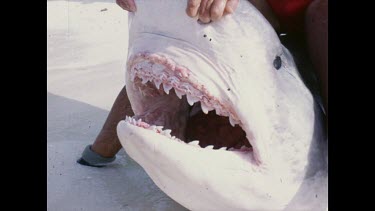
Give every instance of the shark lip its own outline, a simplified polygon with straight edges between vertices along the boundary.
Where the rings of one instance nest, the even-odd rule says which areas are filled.
[[[217,98],[209,93],[204,85],[192,82],[189,79],[190,72],[188,68],[179,65],[170,59],[156,54],[144,53],[140,53],[129,59],[128,66],[129,75],[134,87],[141,92],[143,96],[152,95],[176,95],[181,101],[185,100],[190,106],[190,115],[187,124],[185,136],[176,137],[172,130],[167,128],[163,130],[166,125],[157,125],[152,122],[142,121],[141,116],[126,117],[125,121],[136,126],[146,129],[167,137],[173,140],[181,141],[189,144],[206,148],[234,151],[252,152],[251,140],[247,139],[252,136],[248,134],[242,129],[243,126],[234,109],[228,105],[223,103]],[[218,131],[216,135],[212,132],[215,138],[207,136],[207,131],[200,132],[195,128],[198,123],[203,121],[211,129]]]

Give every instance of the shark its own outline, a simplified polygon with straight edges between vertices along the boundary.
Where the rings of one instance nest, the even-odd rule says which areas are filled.
[[[129,45],[126,69],[126,89],[135,115],[127,117],[117,125],[117,133],[120,141],[129,156],[141,166],[157,186],[170,197],[188,209],[197,210],[328,210],[328,140],[324,125],[324,113],[303,81],[291,53],[281,42],[276,32],[260,12],[249,1],[240,1],[236,11],[218,21],[207,24],[203,24],[185,14],[186,1],[174,0],[136,0],[137,12],[129,14]]]

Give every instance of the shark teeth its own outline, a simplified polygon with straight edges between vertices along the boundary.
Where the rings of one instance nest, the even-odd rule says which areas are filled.
[[[163,84],[163,86],[165,93],[169,94],[169,92],[172,88],[172,85],[168,84]]]
[[[194,146],[199,146],[199,141],[197,140],[195,140],[190,142],[187,144]]]
[[[170,134],[171,132],[171,130],[169,129],[165,129],[167,130],[164,130],[161,134],[165,135],[166,134]]]
[[[155,126],[157,130],[162,131],[163,130],[163,126]]]
[[[211,111],[215,110],[215,113],[220,116],[228,117],[230,125],[235,128],[236,124],[241,125],[241,122],[237,116],[230,110],[217,99],[210,97],[206,92],[201,90],[196,86],[180,78],[175,76],[175,73],[165,72],[165,69],[161,69],[157,72],[150,72],[140,69],[135,68],[130,73],[130,78],[133,82],[137,76],[143,85],[149,82],[154,83],[156,88],[161,91],[159,86],[163,85],[163,89],[166,94],[170,95],[170,90],[174,89],[174,92],[179,99],[182,99],[185,94],[189,105],[197,108],[198,113],[201,109],[203,113],[207,114]],[[176,141],[201,148],[198,140],[187,143],[174,136],[171,136],[171,130],[167,129],[163,131],[163,126],[149,125],[140,119],[137,120],[132,117],[126,116],[125,120],[129,123],[152,131]],[[223,147],[214,150],[234,151],[237,150],[248,151],[253,149],[242,145],[239,149]],[[203,149],[214,149],[213,144],[205,147]],[[189,114],[190,116],[195,109],[191,109]],[[141,89],[140,89],[140,93],[144,94]],[[132,84],[135,86],[136,82]],[[198,101],[200,105],[197,104]],[[139,88],[141,87],[134,87]]]
[[[178,98],[181,99],[183,98],[181,97],[185,94],[183,92],[178,90],[179,89],[175,89],[175,92]]]
[[[209,145],[204,148],[206,149],[213,149],[215,147],[213,145]]]
[[[154,132],[169,138],[174,141],[181,142],[179,143],[190,145],[198,148],[214,150],[214,146],[215,145],[209,145],[205,147],[201,147],[199,144],[199,140],[195,140],[187,143],[174,136],[171,135],[172,130],[171,129],[167,129],[163,130],[163,126],[149,125],[145,122],[144,121],[143,123],[141,118],[137,120],[134,118],[129,116],[125,116],[125,121],[136,126],[141,127],[142,127],[147,130],[150,130]],[[241,149],[243,151],[248,151],[252,149],[245,146],[242,146]],[[227,147],[222,147],[220,148],[215,150],[227,151]],[[232,151],[236,149],[232,147],[229,151]]]
[[[194,103],[199,101],[199,98],[195,97],[191,95],[187,94],[186,97],[187,95],[187,100],[190,106],[191,104],[191,107]]]
[[[170,133],[171,133],[171,130],[169,129],[162,131],[160,134],[164,135],[170,138],[172,137]]]
[[[146,62],[148,59],[142,58],[143,61],[139,61],[130,65],[129,68],[131,68],[130,73],[130,77],[131,81],[134,81],[136,77],[140,78],[142,84],[146,84],[148,82],[154,83],[156,88],[160,89],[163,83],[163,89],[166,94],[169,94],[171,89],[174,88],[176,95],[179,99],[182,99],[183,95],[187,95],[188,104],[192,106],[196,102],[201,101],[201,111],[207,115],[210,111],[215,110],[217,115],[222,116],[229,117],[230,124],[234,127],[237,124],[241,124],[241,122],[235,113],[231,112],[219,102],[218,103],[219,99],[215,99],[207,98],[207,92],[198,87],[202,86],[196,86],[192,84],[187,80],[189,75],[185,73],[181,74],[183,72],[176,71],[176,64],[172,62],[173,66],[167,66],[163,63],[155,62],[157,60],[150,62]],[[206,99],[202,101],[205,97],[206,95]],[[142,94],[146,94],[144,93],[141,91]]]
[[[144,77],[142,77],[142,84],[146,84],[149,80],[148,78]]]
[[[214,108],[212,107],[207,106],[204,102],[201,102],[201,106],[202,110],[205,114],[208,114],[208,112],[214,110]]]
[[[154,83],[157,89],[160,89],[160,86],[162,82],[160,82],[162,81],[158,79],[154,79]]]
[[[205,101],[201,101],[202,95],[196,93],[191,90],[191,86],[185,83],[181,83],[179,79],[174,76],[168,76],[167,74],[163,73],[159,78],[145,74],[146,75],[139,75],[139,73],[132,71],[130,74],[131,80],[134,81],[135,77],[138,77],[142,80],[142,84],[146,84],[149,81],[154,83],[156,88],[159,89],[161,88],[160,85],[163,85],[163,89],[166,94],[169,94],[171,89],[174,88],[175,95],[180,99],[182,99],[183,95],[186,95],[187,101],[190,106],[193,106],[195,103],[200,102],[201,109],[203,113],[207,114],[214,109],[217,115],[222,116],[229,117],[229,122],[234,128],[236,124],[240,124],[239,120],[233,116],[233,114],[229,112],[219,104],[209,105],[213,103]],[[141,89],[140,92],[143,94]],[[138,71],[138,69],[135,70]]]
[[[235,125],[239,123],[238,121],[234,120],[232,116],[229,116],[229,121],[232,126],[235,127]]]

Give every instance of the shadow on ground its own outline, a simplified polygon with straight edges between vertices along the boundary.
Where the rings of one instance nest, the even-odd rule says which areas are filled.
[[[117,159],[113,164],[103,168],[96,168],[78,165],[76,162],[85,146],[93,141],[100,129],[108,113],[108,111],[79,101],[48,93],[47,98],[47,120],[48,124],[47,129],[47,210],[54,210],[163,210],[186,210],[167,196],[156,186],[139,165],[129,158],[123,150],[117,155]]]

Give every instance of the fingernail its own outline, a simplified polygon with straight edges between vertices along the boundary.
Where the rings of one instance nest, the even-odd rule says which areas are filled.
[[[205,22],[200,19],[199,19],[196,21],[200,24],[208,24],[212,22],[212,20],[206,21]]]
[[[226,10],[226,11],[228,14],[232,14],[234,11],[232,7],[228,7]]]

